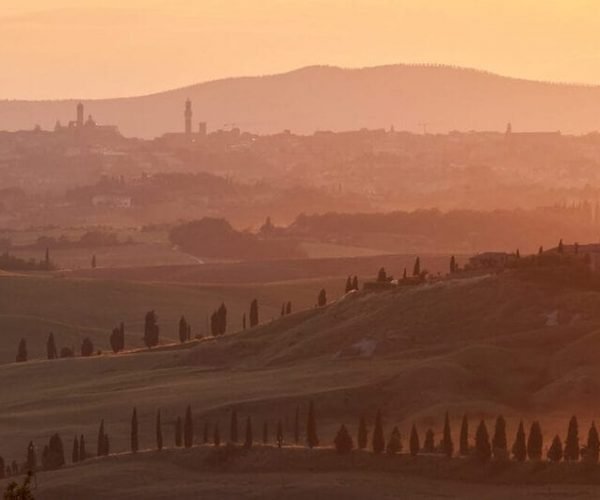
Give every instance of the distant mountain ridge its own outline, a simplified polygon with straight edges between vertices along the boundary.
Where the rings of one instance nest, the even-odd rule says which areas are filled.
[[[243,130],[261,133],[276,133],[289,128],[294,133],[310,134],[317,130],[331,130],[335,131],[394,127],[398,130],[438,132],[480,130],[503,130],[508,122],[512,122],[514,131],[539,131],[560,130],[564,133],[580,134],[600,129],[600,86],[549,83],[505,77],[482,71],[447,66],[402,64],[358,69],[344,69],[327,66],[312,66],[276,75],[221,79],[145,96],[84,101],[87,113],[92,114],[99,124],[116,124],[124,135],[151,138],[167,132],[183,131],[184,100],[190,98],[193,103],[195,128],[200,121],[208,122],[209,131],[235,125]],[[46,129],[52,128],[58,119],[64,124],[74,119],[76,99],[52,101],[0,100],[0,130],[32,129],[37,123]]]

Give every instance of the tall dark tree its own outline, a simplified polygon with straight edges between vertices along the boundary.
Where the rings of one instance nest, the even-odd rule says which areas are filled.
[[[365,417],[363,415],[360,419],[359,423],[357,440],[358,448],[362,450],[366,449],[368,441],[368,430]]]
[[[81,356],[83,357],[87,357],[92,356],[92,355],[94,351],[94,347],[92,341],[88,338],[87,337],[82,341],[81,350]]]
[[[490,443],[489,436],[486,425],[484,420],[481,420],[476,432],[475,441],[475,452],[478,459],[483,462],[490,460],[492,452]]]
[[[97,456],[104,456],[105,454],[104,452],[105,436],[104,419],[102,419],[100,425],[98,433],[97,446]]]
[[[213,442],[215,447],[221,446],[220,445],[221,441],[220,436],[219,426],[218,423],[217,423],[214,428],[213,437]]]
[[[459,452],[461,456],[467,456],[469,453],[469,443],[468,434],[469,430],[468,425],[468,417],[465,413],[462,420],[460,433],[459,444]]]
[[[527,443],[527,455],[530,460],[540,460],[542,456],[543,442],[543,437],[541,429],[539,422],[535,421],[531,425]]]
[[[65,463],[64,449],[62,440],[58,434],[53,434],[50,438],[48,446],[45,448],[45,452],[42,457],[42,462],[44,469],[56,469],[62,467]]]
[[[402,278],[403,280],[407,280],[407,271],[406,266],[403,270],[403,274]]]
[[[523,462],[526,460],[527,456],[526,438],[524,428],[523,422],[520,421],[516,436],[515,441],[512,447],[512,454],[514,459],[519,462]]]
[[[253,435],[251,417],[248,416],[246,420],[246,430],[245,435],[244,448],[248,449],[252,447],[253,443]]]
[[[238,441],[238,425],[237,412],[234,408],[231,413],[230,426],[230,442],[236,444]]]
[[[251,302],[250,309],[249,317],[250,323],[250,327],[252,328],[258,326],[259,322],[259,318],[258,303],[257,299],[255,299]]]
[[[580,450],[578,431],[578,423],[576,417],[572,416],[569,422],[567,436],[564,448],[564,457],[565,461],[579,461]]]
[[[184,440],[184,444],[185,448],[190,448],[193,446],[194,434],[192,413],[190,404],[186,409],[183,438]]]
[[[358,278],[356,275],[353,277],[352,284],[352,289],[356,291],[360,290],[359,289]]]
[[[401,452],[402,448],[401,436],[399,430],[396,425],[391,432],[389,440],[387,444],[386,452],[391,455],[393,455]]]
[[[265,420],[263,424],[262,442],[266,445],[269,441],[269,437],[268,422]]]
[[[503,416],[499,416],[496,421],[494,433],[492,441],[492,449],[493,455],[496,460],[504,460],[508,458],[508,449],[506,431],[506,422]]]
[[[131,449],[132,453],[137,453],[139,447],[138,434],[138,428],[137,409],[134,407],[131,420],[131,430],[130,439]]]
[[[50,332],[47,342],[47,356],[48,360],[53,360],[58,358],[58,355],[56,346],[53,332]]]
[[[435,440],[434,433],[433,429],[429,428],[426,432],[423,448],[424,453],[434,453],[435,451]]]
[[[352,285],[352,278],[349,276],[348,276],[346,281],[345,288],[345,293],[347,293],[353,290]]]
[[[294,424],[294,442],[297,446],[298,445],[300,441],[300,409],[298,405],[296,408]]]
[[[16,357],[16,362],[23,362],[27,361],[28,357],[27,346],[26,341],[23,337],[19,342],[18,351]]]
[[[385,447],[385,441],[383,428],[382,415],[380,410],[378,410],[376,415],[372,443],[373,452],[376,454],[380,454],[384,451]]]
[[[180,343],[185,343],[188,339],[188,330],[189,328],[188,323],[184,315],[180,317],[178,329]]]
[[[156,440],[157,450],[160,451],[163,449],[163,440],[162,431],[161,418],[161,414],[160,410],[157,411],[156,422]]]
[[[32,441],[30,441],[27,450],[27,460],[26,462],[27,470],[30,471],[34,472],[36,470],[37,466],[37,459],[35,449],[35,447]]]
[[[317,433],[316,419],[313,400],[309,401],[309,406],[307,420],[307,435],[306,433],[307,440],[307,444],[311,449],[318,446],[319,444]]]
[[[417,429],[415,424],[413,424],[411,430],[410,438],[409,443],[409,447],[411,456],[417,456],[420,450],[420,441]]]
[[[73,442],[72,455],[72,463],[77,463],[80,461],[79,452],[79,442],[77,437],[76,435]]]
[[[82,461],[87,459],[87,453],[86,448],[85,439],[84,434],[80,435],[79,444],[79,460]]]
[[[382,267],[378,272],[377,279],[378,282],[387,282],[387,272],[386,274],[385,268]]]
[[[560,239],[557,247],[558,253],[564,253],[564,248],[563,241],[564,240]]]
[[[97,259],[95,253],[93,256],[92,254],[91,265],[92,269],[95,269],[97,266]]]
[[[116,354],[122,350],[121,344],[121,330],[118,328],[114,328],[110,336],[110,343],[112,351]]]
[[[594,422],[592,422],[588,434],[587,440],[587,444],[585,450],[585,454],[584,458],[586,462],[594,464],[598,463],[600,450],[600,441],[598,433]]]
[[[416,257],[416,258],[413,269],[413,276],[420,276],[421,274],[421,268],[420,257]]]
[[[338,454],[346,454],[351,452],[353,448],[353,441],[351,436],[346,427],[342,424],[336,435],[334,439],[334,443],[336,450]]]
[[[145,344],[149,349],[158,345],[159,339],[159,327],[157,322],[158,320],[157,316],[154,310],[147,312],[145,318],[144,331],[144,335],[143,339]]]
[[[278,448],[281,448],[283,444],[283,427],[281,419],[279,419],[277,425],[276,440]]]
[[[183,443],[183,430],[182,421],[180,416],[178,416],[176,421],[175,428],[175,446],[177,447],[181,447]]]
[[[456,260],[454,255],[452,255],[450,260],[449,271],[450,269],[450,274],[454,274],[456,271],[457,270],[456,265]]]
[[[292,313],[292,302],[290,301],[288,301],[286,305],[286,315],[288,315]]]
[[[548,451],[547,455],[548,459],[552,462],[560,462],[563,457],[563,449],[562,442],[559,436],[557,434],[553,440],[551,446]]]
[[[446,412],[444,426],[442,442],[442,450],[443,454],[447,456],[448,458],[452,457],[454,451],[454,447],[451,434],[451,429],[448,412]]]
[[[318,307],[324,307],[327,303],[327,297],[325,289],[321,289],[321,290],[319,293],[317,303]]]

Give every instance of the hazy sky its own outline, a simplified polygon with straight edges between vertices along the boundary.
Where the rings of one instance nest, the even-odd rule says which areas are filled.
[[[284,71],[312,64],[326,64],[355,67],[404,62],[434,62],[480,68],[507,75],[546,80],[600,83],[600,0],[4,0],[0,14],[0,98],[108,97],[147,93],[227,76],[264,74]]]

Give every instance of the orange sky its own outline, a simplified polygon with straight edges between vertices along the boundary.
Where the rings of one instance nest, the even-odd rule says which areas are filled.
[[[0,98],[35,98],[123,96],[157,91],[221,77],[273,73],[313,64],[328,64],[352,67],[405,62],[434,62],[480,68],[507,75],[538,79],[600,83],[600,0],[193,0],[20,0],[0,10]]]

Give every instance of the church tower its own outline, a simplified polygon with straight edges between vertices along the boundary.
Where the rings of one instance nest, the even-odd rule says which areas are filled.
[[[192,104],[190,100],[191,99],[187,99],[185,106],[185,114],[184,112],[185,120],[185,134],[189,137],[192,133]]]

